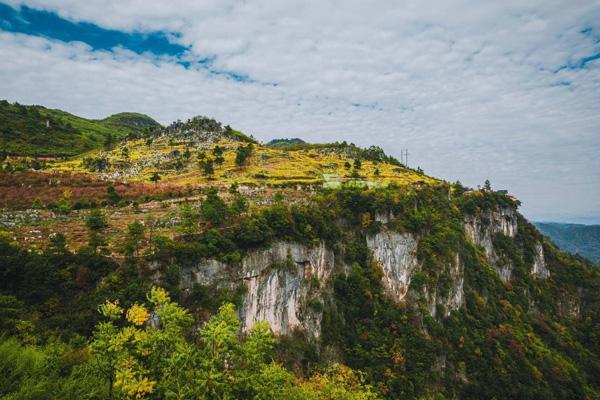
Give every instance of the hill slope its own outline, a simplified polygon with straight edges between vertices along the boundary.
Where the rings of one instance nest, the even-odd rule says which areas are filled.
[[[570,253],[580,255],[600,265],[600,225],[567,224],[563,223],[551,223],[536,222],[535,225],[542,233],[550,238],[562,249]]]
[[[405,184],[437,181],[422,173],[406,167],[376,147],[365,149],[346,143],[312,144],[305,143],[287,146],[275,147],[260,144],[250,137],[212,119],[204,117],[196,117],[184,122],[178,121],[163,129],[157,130],[139,139],[123,141],[110,150],[99,150],[87,153],[66,162],[53,163],[48,166],[49,171],[73,171],[92,174],[104,179],[125,179],[137,182],[148,182],[153,175],[160,174],[161,182],[182,185],[207,184],[216,185],[246,184],[257,185],[276,185],[313,184],[337,187],[343,184],[377,186],[384,186],[392,183]]]
[[[69,159],[35,163],[9,158],[0,174],[0,266],[0,337],[13,337],[0,351],[1,393],[27,399],[33,383],[44,382],[44,370],[29,371],[31,358],[60,361],[43,363],[54,370],[53,385],[66,387],[83,379],[96,379],[62,398],[123,398],[129,396],[163,398],[175,393],[182,398],[306,398],[281,395],[260,396],[254,392],[275,378],[281,387],[322,377],[342,364],[362,372],[356,377],[348,370],[334,382],[338,390],[348,386],[354,392],[367,382],[378,397],[390,399],[600,399],[600,271],[587,261],[562,252],[518,212],[519,201],[504,193],[463,188],[407,168],[375,146],[365,149],[346,143],[312,144],[303,143],[277,148],[266,146],[210,118],[198,117],[114,143],[110,149],[97,149]],[[262,369],[260,360],[274,361],[303,378],[296,380],[276,368]],[[207,387],[235,390],[228,394],[198,394]],[[100,310],[113,320],[98,324],[98,305],[108,300]],[[168,301],[166,292],[189,311],[180,310]],[[323,398],[354,398],[336,391]],[[252,350],[252,359],[240,358],[244,348]]]
[[[28,106],[0,101],[0,131],[2,138],[0,145],[0,150],[10,155],[23,156],[71,156],[102,147],[110,136],[116,141],[132,134],[134,135],[159,128],[160,124],[146,115],[135,113],[119,113],[101,120],[91,120],[76,116],[60,110],[47,109],[41,106]]]

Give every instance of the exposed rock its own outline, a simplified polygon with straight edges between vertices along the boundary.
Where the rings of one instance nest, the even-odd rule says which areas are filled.
[[[247,253],[238,266],[231,266],[217,260],[199,260],[195,266],[182,268],[180,286],[185,290],[189,290],[196,284],[234,289],[243,283],[247,289],[240,311],[243,331],[247,331],[259,320],[268,321],[276,334],[290,334],[296,329],[304,331],[308,337],[318,338],[321,334],[322,306],[331,289],[331,278],[334,271],[343,272],[347,267],[340,261],[336,261],[334,254],[322,241],[318,246],[312,247],[297,243],[279,241],[271,244],[268,248],[254,250]],[[417,239],[410,233],[401,234],[384,228],[381,232],[367,237],[367,245],[372,250],[374,259],[381,264],[383,272],[382,284],[387,294],[395,301],[402,301],[407,294],[412,276],[421,269],[417,259]],[[457,254],[455,260],[445,268],[452,282],[448,292],[440,294],[436,287],[427,296],[431,315],[435,317],[437,305],[444,305],[445,316],[463,305],[464,267]]]
[[[482,247],[488,260],[494,267],[503,281],[510,280],[513,268],[510,262],[500,265],[499,260],[493,245],[493,236],[497,233],[501,233],[509,237],[515,237],[518,229],[517,217],[517,213],[514,209],[507,207],[492,211],[488,211],[476,216],[468,215],[465,217],[464,226],[465,235],[475,244]]]
[[[413,273],[419,269],[416,252],[417,250],[417,240],[410,234],[401,234],[387,230],[382,230],[381,232],[367,237],[367,245],[373,252],[373,257],[381,264],[383,271],[383,285],[388,295],[397,302],[403,300],[407,293],[411,278]]]
[[[533,262],[532,270],[532,274],[540,278],[544,279],[550,277],[550,271],[547,269],[545,261],[543,248],[542,244],[538,242],[535,246],[535,252]]]
[[[453,262],[448,265],[445,272],[449,274],[451,284],[447,294],[444,295],[440,294],[438,288],[423,288],[423,294],[427,302],[429,314],[433,317],[437,317],[438,306],[443,306],[444,313],[444,317],[449,316],[451,312],[460,309],[464,303],[464,266],[460,260],[459,256],[457,253],[453,261]]]
[[[321,293],[315,285],[325,285],[329,280],[334,269],[334,254],[323,243],[315,247],[308,247],[302,244],[285,242],[275,242],[269,248],[252,251],[243,259],[241,268],[232,268],[225,264],[216,260],[204,260],[194,267],[183,269],[181,276],[181,287],[189,289],[195,284],[210,285],[233,288],[241,283],[246,285],[247,293],[240,311],[244,331],[248,331],[258,320],[264,320],[269,322],[274,332],[278,334],[288,334],[297,329],[305,330],[309,336],[319,338],[322,314],[320,309],[309,306],[309,303],[322,301]]]

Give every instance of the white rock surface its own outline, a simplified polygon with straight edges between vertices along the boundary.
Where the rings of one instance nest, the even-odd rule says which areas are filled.
[[[550,277],[550,272],[546,266],[543,248],[542,244],[538,242],[535,246],[535,252],[532,269],[532,274],[540,278],[544,279]]]
[[[464,224],[465,235],[475,244],[482,247],[488,260],[494,267],[503,281],[510,281],[513,266],[509,263],[502,265],[499,264],[499,260],[494,248],[492,240],[494,234],[501,233],[509,237],[515,237],[518,230],[517,216],[516,211],[507,207],[494,211],[489,211],[478,216],[467,215],[465,219]]]
[[[401,234],[386,230],[384,230],[376,234],[367,237],[367,245],[373,252],[373,257],[381,264],[383,271],[383,285],[388,295],[396,301],[401,301],[406,296],[412,275],[419,267],[417,259],[417,240],[410,234]]]

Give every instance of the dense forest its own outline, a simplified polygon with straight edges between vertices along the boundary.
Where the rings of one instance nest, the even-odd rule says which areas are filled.
[[[0,296],[2,340],[0,347],[1,395],[10,398],[311,398],[319,399],[420,398],[505,398],[552,399],[597,398],[600,394],[600,273],[590,265],[562,253],[519,215],[517,236],[494,235],[493,244],[497,255],[513,265],[511,280],[503,281],[478,246],[466,239],[463,223],[467,215],[485,216],[492,210],[517,208],[513,200],[502,194],[482,191],[470,192],[458,185],[439,184],[416,188],[396,186],[380,189],[353,188],[321,191],[302,202],[291,202],[280,192],[266,206],[253,205],[234,186],[225,198],[215,190],[207,190],[201,198],[179,204],[174,237],[157,234],[145,221],[132,221],[118,244],[111,243],[106,215],[111,208],[97,208],[83,214],[88,243],[76,249],[67,248],[68,234],[52,233],[45,247],[33,251],[16,242],[8,231],[0,236]],[[344,268],[337,270],[328,283],[311,280],[319,295],[307,306],[322,316],[322,337],[312,338],[302,331],[274,336],[266,322],[241,333],[239,315],[248,288],[241,282],[233,288],[196,284],[189,290],[181,290],[182,271],[201,260],[214,259],[233,270],[241,268],[245,255],[280,241],[299,243],[310,248],[322,242],[343,260]],[[368,237],[387,230],[418,236],[417,257],[422,269],[413,275],[407,297],[401,302],[392,301],[382,285],[382,269],[367,245]],[[464,264],[464,304],[454,310],[445,310],[443,300],[433,314],[428,310],[428,292],[446,298],[455,278],[446,266],[458,255]],[[549,276],[546,280],[533,277],[530,271],[535,245],[542,240]],[[270,265],[282,274],[296,265]],[[384,212],[394,215],[388,222],[376,217]]]

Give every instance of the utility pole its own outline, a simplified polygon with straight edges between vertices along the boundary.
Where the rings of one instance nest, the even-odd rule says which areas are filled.
[[[405,165],[403,161],[404,149],[401,148],[401,158],[400,163],[403,165]]]
[[[409,153],[407,148],[405,151],[405,160],[406,164],[405,164],[408,168],[408,157]]]

